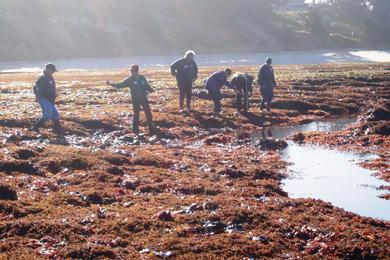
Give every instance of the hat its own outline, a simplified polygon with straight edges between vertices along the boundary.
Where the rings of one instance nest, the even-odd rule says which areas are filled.
[[[48,69],[53,69],[51,70],[57,71],[56,66],[54,64],[48,63],[50,64],[46,64],[45,67],[46,71]]]
[[[186,58],[189,57],[194,58],[195,56],[195,52],[191,50],[189,50],[185,53],[184,57]]]
[[[131,71],[137,71],[138,73],[139,69],[139,65],[138,65],[135,64],[131,66]]]

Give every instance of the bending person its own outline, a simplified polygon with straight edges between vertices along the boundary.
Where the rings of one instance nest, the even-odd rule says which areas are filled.
[[[244,108],[244,112],[247,112],[249,108],[249,96],[251,95],[252,91],[252,85],[254,78],[254,77],[249,74],[236,73],[232,76],[231,83],[238,91],[237,93],[236,91],[236,107],[238,111],[240,111]]]
[[[131,98],[133,109],[134,116],[133,117],[133,123],[132,127],[133,133],[138,134],[139,132],[139,122],[141,106],[145,114],[147,121],[148,126],[150,131],[153,132],[156,130],[152,120],[152,115],[148,99],[147,94],[154,91],[150,85],[145,77],[139,74],[139,66],[134,64],[131,68],[131,76],[126,79],[120,83],[112,83],[108,81],[106,84],[114,87],[119,89],[128,87],[130,88]]]
[[[176,77],[177,83],[179,90],[180,95],[179,99],[180,109],[180,113],[184,113],[184,99],[186,99],[186,113],[189,114],[191,110],[191,102],[193,82],[197,79],[198,69],[196,64],[194,60],[195,54],[193,51],[187,51],[184,58],[178,60],[171,64],[171,74]]]
[[[214,115],[217,116],[220,114],[221,110],[221,104],[222,96],[221,89],[223,85],[225,85],[230,88],[234,90],[238,94],[238,90],[232,86],[230,82],[226,79],[232,74],[232,70],[230,68],[226,68],[226,69],[222,71],[218,71],[212,74],[206,81],[206,88],[208,91],[214,103]]]

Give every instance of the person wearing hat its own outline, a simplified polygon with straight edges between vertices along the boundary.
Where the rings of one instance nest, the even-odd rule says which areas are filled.
[[[139,73],[139,66],[134,64],[131,68],[131,75],[126,79],[120,83],[113,83],[106,81],[107,85],[112,86],[118,89],[124,88],[128,87],[130,90],[134,116],[133,117],[133,122],[132,129],[135,134],[139,134],[139,121],[141,106],[146,116],[148,126],[150,131],[153,132],[155,129],[152,119],[152,115],[147,95],[148,93],[155,92],[149,84],[146,78]]]
[[[266,63],[261,66],[259,70],[258,77],[258,82],[260,86],[260,90],[262,97],[260,108],[262,110],[267,107],[267,111],[270,111],[271,107],[271,103],[274,96],[274,88],[276,87],[276,83],[274,73],[274,71],[272,67],[272,60],[271,58],[267,58]]]
[[[54,64],[46,64],[42,75],[39,77],[34,86],[34,92],[36,99],[40,106],[42,110],[42,115],[40,119],[33,125],[32,130],[35,131],[39,131],[39,128],[43,126],[47,121],[52,120],[54,123],[54,129],[56,133],[63,134],[63,129],[60,122],[60,116],[57,109],[55,105],[55,100],[57,96],[56,85],[53,75],[57,70]]]
[[[193,51],[190,50],[186,52],[185,57],[178,60],[171,64],[171,74],[176,77],[177,84],[179,89],[179,99],[180,113],[184,113],[184,99],[186,99],[186,109],[187,109],[185,113],[189,114],[191,110],[191,102],[193,82],[197,79],[198,70],[197,65],[194,60],[195,54]]]
[[[212,99],[214,103],[214,116],[218,116],[220,114],[221,110],[221,104],[222,96],[221,89],[223,85],[225,85],[230,88],[233,89],[238,95],[238,90],[226,79],[232,74],[232,70],[230,68],[226,68],[226,69],[222,71],[218,71],[214,73],[206,80],[205,84],[209,94]]]

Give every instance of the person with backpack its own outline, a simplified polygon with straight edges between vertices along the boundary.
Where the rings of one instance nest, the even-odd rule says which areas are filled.
[[[193,83],[197,78],[198,70],[197,65],[194,60],[195,54],[193,51],[190,50],[185,53],[185,57],[178,60],[171,64],[171,74],[176,77],[177,85],[179,89],[179,99],[180,113],[190,114],[191,110],[191,103]],[[186,99],[186,110],[184,113],[184,99]]]
[[[238,90],[226,79],[232,74],[232,70],[230,68],[226,68],[226,69],[222,71],[218,71],[214,73],[206,80],[205,84],[209,94],[212,99],[214,103],[214,116],[218,116],[221,112],[221,104],[222,96],[221,89],[223,85],[225,85],[230,88],[233,89],[238,95]]]
[[[260,67],[258,75],[258,83],[260,86],[260,90],[262,97],[260,108],[262,110],[267,107],[267,111],[270,111],[271,107],[271,103],[273,99],[274,95],[274,88],[276,87],[276,83],[275,79],[274,72],[272,65],[272,60],[271,58],[267,58],[266,63]]]
[[[133,115],[133,120],[132,129],[133,133],[138,134],[139,132],[139,122],[141,106],[146,116],[148,126],[151,133],[155,132],[156,128],[153,123],[152,115],[147,95],[154,91],[150,85],[145,77],[139,73],[139,66],[134,64],[131,68],[131,75],[126,79],[120,83],[114,83],[107,81],[106,84],[113,87],[119,89],[128,87],[130,90],[134,116]]]
[[[42,110],[42,115],[40,119],[36,121],[32,128],[33,131],[38,131],[47,121],[52,120],[54,123],[54,131],[59,134],[63,134],[64,132],[60,122],[60,116],[57,109],[55,105],[55,101],[57,96],[56,84],[53,75],[57,70],[55,64],[46,64],[42,75],[38,79],[35,84],[33,89],[36,99]]]

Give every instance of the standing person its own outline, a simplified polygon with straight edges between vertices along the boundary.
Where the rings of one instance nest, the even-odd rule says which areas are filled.
[[[186,113],[189,114],[191,110],[191,102],[193,82],[197,79],[198,69],[196,64],[194,60],[195,54],[193,51],[190,50],[185,53],[185,57],[178,60],[171,64],[171,74],[176,77],[177,83],[179,90],[180,95],[179,98],[180,109],[180,113],[184,113],[184,99],[186,99]]]
[[[258,82],[260,86],[260,90],[262,97],[262,101],[260,107],[261,111],[262,110],[266,107],[269,112],[271,108],[271,103],[274,96],[274,88],[276,87],[276,83],[274,73],[274,71],[272,67],[272,60],[271,58],[267,58],[266,63],[260,67],[258,77]]]
[[[226,69],[222,71],[218,71],[212,74],[206,81],[206,88],[208,91],[214,103],[214,116],[218,116],[220,114],[221,110],[221,106],[222,94],[220,89],[221,89],[223,85],[225,85],[230,88],[234,90],[235,90],[236,94],[238,94],[238,90],[232,86],[230,82],[226,79],[232,74],[232,70],[230,68],[226,68]]]
[[[52,120],[54,123],[54,131],[59,134],[63,134],[64,132],[60,122],[60,116],[57,109],[55,105],[55,100],[57,96],[56,85],[53,75],[57,70],[54,64],[46,64],[42,75],[38,79],[35,84],[34,88],[34,92],[36,99],[40,106],[42,110],[42,115],[40,119],[33,125],[32,130],[35,131],[39,131],[39,128],[43,126],[47,121]]]
[[[138,134],[139,132],[139,121],[141,106],[145,114],[150,132],[154,132],[156,129],[153,123],[152,119],[152,115],[147,95],[147,94],[155,91],[152,88],[145,77],[139,74],[139,66],[134,64],[131,68],[131,76],[126,79],[120,83],[112,83],[108,81],[106,83],[107,85],[112,86],[118,89],[129,87],[130,89],[132,105],[133,105],[133,123],[132,127],[133,133]]]

